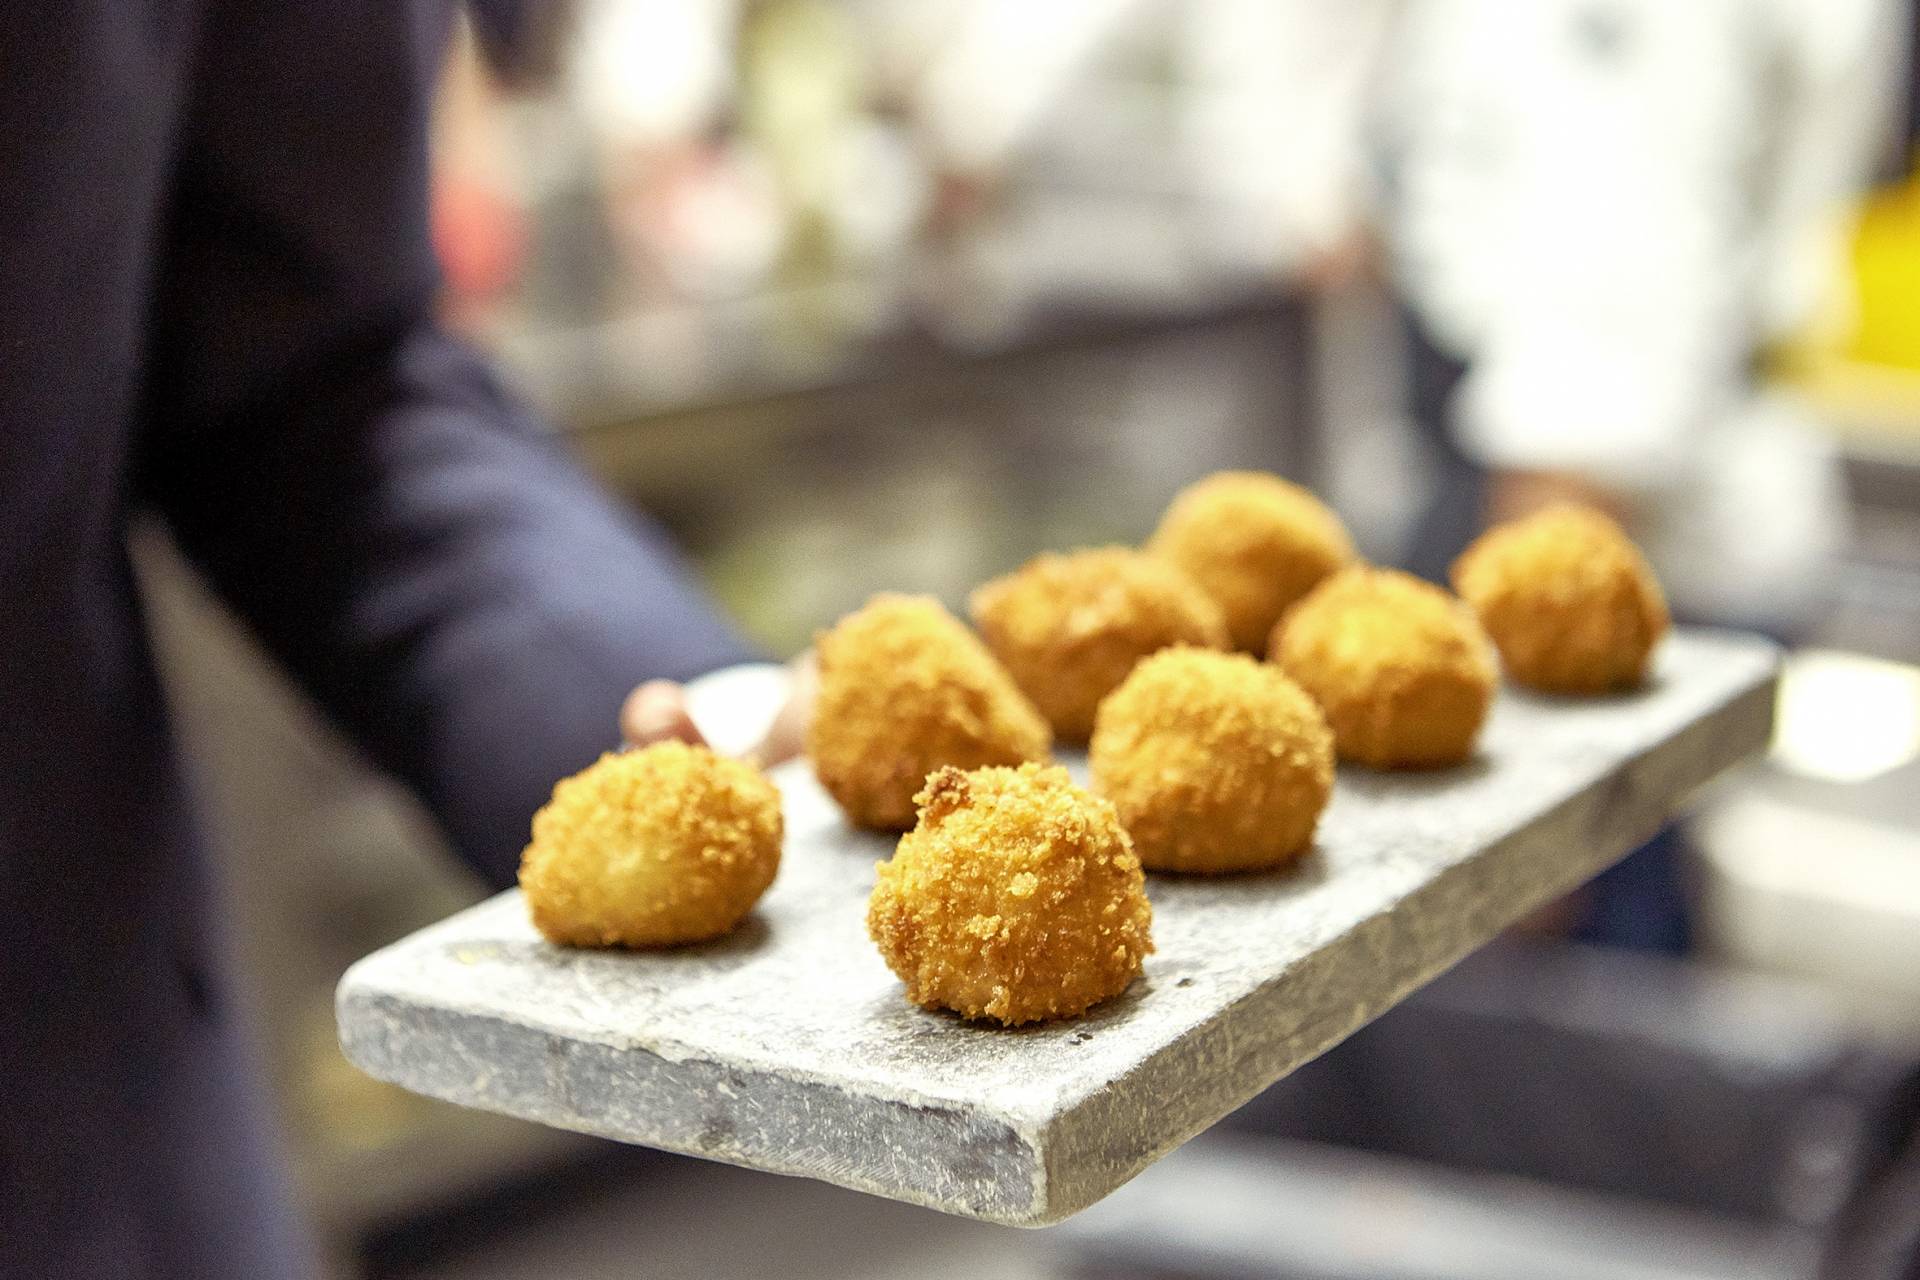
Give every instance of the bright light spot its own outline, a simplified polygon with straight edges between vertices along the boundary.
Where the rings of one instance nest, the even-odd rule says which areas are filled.
[[[1885,773],[1920,756],[1920,667],[1827,650],[1805,650],[1788,657],[1780,684],[1772,758],[1781,768],[1806,776],[1844,783],[1862,782]]]

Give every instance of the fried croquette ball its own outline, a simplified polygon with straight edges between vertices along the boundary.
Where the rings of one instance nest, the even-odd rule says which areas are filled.
[[[644,749],[603,755],[599,761],[556,785],[551,800],[534,815],[531,842],[523,852],[519,880],[535,926],[550,940],[562,945],[649,947],[695,942],[726,934],[744,918],[776,876],[784,827],[779,792],[756,768],[699,746],[667,741]]]
[[[1475,541],[1452,566],[1452,582],[1488,631],[1513,681],[1534,688],[1558,693],[1595,694],[1634,686],[1643,681],[1652,651],[1670,624],[1664,595],[1643,555],[1616,523],[1597,509],[1559,504],[1492,529]]]
[[[914,1003],[1009,1025],[1075,1015],[1127,989],[1153,947],[1141,866],[1111,804],[1073,785],[1063,767],[1028,764],[1016,768],[940,769],[920,791],[918,824],[901,838],[893,858],[879,864],[868,910],[868,932]]]
[[[1261,653],[1275,624],[1285,610],[1319,582],[1354,559],[1354,546],[1337,516],[1307,490],[1268,473],[1223,472],[1202,479],[1181,492],[1169,506],[1147,549],[1184,569],[1223,609],[1233,647],[1253,654]]]
[[[979,639],[932,598],[881,594],[817,639],[818,689],[806,746],[818,779],[856,825],[902,830],[914,823],[914,798],[931,772],[948,764],[964,769],[1045,759],[1052,741],[1047,723]]]
[[[1345,570],[1320,585],[1290,611],[1275,631],[1272,658],[1318,702],[1329,719],[1339,757],[1379,768],[1434,768],[1462,762],[1469,756],[1490,706],[1498,678],[1492,646],[1468,609],[1445,591],[1401,572],[1358,567]]]
[[[1305,852],[1330,794],[1334,775],[1334,738],[1318,705],[1278,668],[1243,655],[1173,647],[1144,660],[1101,706],[1089,752],[1093,789],[1111,800],[1145,867],[1162,871],[1218,873],[1280,867]]]
[[[1129,548],[1108,547],[1036,557],[1016,572],[984,584],[972,595],[970,611],[983,639],[1063,740],[1085,743],[1092,730],[1096,708],[1143,657],[1177,643],[1224,649],[1229,641],[1221,609],[1175,565]]]

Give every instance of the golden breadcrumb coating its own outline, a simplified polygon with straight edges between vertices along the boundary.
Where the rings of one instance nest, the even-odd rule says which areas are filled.
[[[1064,768],[1025,764],[1018,768],[940,769],[916,798],[921,807],[917,826],[901,838],[893,858],[879,864],[868,911],[868,932],[914,1003],[1011,1025],[1078,1014],[1127,988],[1151,951],[1151,914],[1140,864],[1110,804],[1073,785]]]
[[[1338,754],[1345,759],[1380,768],[1428,768],[1460,763],[1470,755],[1496,688],[1497,672],[1492,646],[1467,607],[1443,590],[1404,573],[1356,566],[1329,578],[1292,609],[1275,630],[1272,658],[1321,705],[1333,730]]]
[[[679,742],[664,742],[644,749],[603,755],[599,761],[556,785],[551,800],[534,815],[531,842],[523,852],[519,880],[536,927],[554,943],[582,946],[663,946],[709,939],[728,932],[744,918],[776,876],[784,831],[778,790],[754,766]]]
[[[855,824],[882,829],[905,829],[914,822],[914,798],[931,772],[948,764],[964,769],[1045,759],[1052,743],[1048,725],[978,638],[932,598],[881,594],[817,639],[819,682],[806,748],[820,781]]]
[[[1222,611],[1187,575],[1170,563],[1129,548],[1107,547],[1036,557],[1014,573],[990,581],[975,591],[970,601],[973,619],[984,640],[1063,740],[1084,744],[1092,730],[1096,708],[1145,656],[1178,642],[1223,650],[1229,641]]]
[[[1309,491],[1268,473],[1224,471],[1205,478],[1183,490],[1169,506],[1147,548],[1181,567],[1222,607],[1234,648],[1259,655],[1282,613],[1321,580],[1354,559],[1354,546],[1337,516]]]
[[[1163,871],[1218,873],[1280,867],[1305,852],[1331,792],[1334,773],[1334,738],[1318,705],[1279,669],[1246,656],[1183,647],[1167,649],[1145,660],[1101,706],[1090,749],[1092,787],[1112,801],[1145,867]]]
[[[1644,679],[1652,651],[1670,625],[1664,594],[1642,554],[1614,521],[1594,508],[1558,504],[1486,532],[1453,564],[1452,581],[1492,638],[1513,681],[1553,693],[1595,694],[1638,685]]]

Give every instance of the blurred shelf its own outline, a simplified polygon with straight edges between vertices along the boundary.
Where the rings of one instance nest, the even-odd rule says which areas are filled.
[[[1084,286],[1079,297],[1017,300],[1017,317],[973,320],[928,304],[928,295],[951,297],[957,288],[875,274],[774,290],[738,298],[654,304],[607,320],[556,327],[503,316],[476,335],[498,355],[518,388],[569,433],[628,427],[652,419],[765,402],[783,397],[868,385],[1004,358],[1139,341],[1154,335],[1301,311],[1301,298],[1294,291],[1261,283],[1158,290],[1117,280],[1105,290]]]
[[[1815,1270],[1817,1244],[1806,1231],[1493,1174],[1303,1142],[1210,1134],[1058,1231],[1058,1241],[1077,1256],[1089,1275],[1218,1278],[1257,1276],[1311,1277],[1315,1280],[1522,1280],[1577,1276],[1585,1280],[1806,1280]]]

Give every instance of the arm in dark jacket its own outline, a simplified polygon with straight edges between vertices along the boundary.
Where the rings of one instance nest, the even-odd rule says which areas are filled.
[[[440,4],[360,6],[353,21],[299,0],[242,0],[207,16],[197,88],[156,288],[144,489],[167,516],[184,550],[324,709],[436,811],[460,852],[496,880],[510,876],[531,815],[557,776],[582,766],[613,741],[620,698],[644,678],[686,678],[747,655],[658,532],[615,508],[499,386],[481,358],[433,324],[435,275],[426,228],[426,117],[447,15]]]

